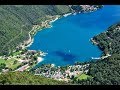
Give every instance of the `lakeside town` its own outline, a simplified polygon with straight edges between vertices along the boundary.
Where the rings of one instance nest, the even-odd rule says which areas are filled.
[[[85,65],[80,64],[82,65],[76,64],[78,65],[74,65],[62,66],[64,67],[60,66],[62,67],[58,66],[54,66],[54,64],[49,64],[47,65],[43,65],[35,70],[34,69],[35,75],[40,75],[45,77],[54,79],[58,80],[67,81],[67,82],[74,78],[78,76],[78,75],[87,74],[89,66],[89,64],[83,64]]]
[[[11,56],[7,57],[8,56],[2,56],[0,57],[0,61],[3,65],[4,64],[5,67],[2,69],[2,72],[15,71],[21,71],[28,70],[28,71],[35,66],[35,65],[43,60],[42,57],[42,56],[46,56],[44,55],[48,54],[41,51],[30,50],[24,49],[25,50],[20,50],[19,52],[19,50],[14,52]]]
[[[85,12],[91,12],[95,11],[100,8],[99,6],[95,5],[80,5],[82,8],[83,12],[87,13]]]

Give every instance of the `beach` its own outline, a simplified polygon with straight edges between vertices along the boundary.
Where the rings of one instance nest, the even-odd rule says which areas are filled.
[[[37,62],[38,63],[42,62],[43,60],[43,58],[42,57],[38,57]]]
[[[69,13],[62,16],[66,17],[72,14],[73,13]]]
[[[30,43],[26,46],[24,47],[30,47],[32,44],[34,40],[33,37],[30,41]]]

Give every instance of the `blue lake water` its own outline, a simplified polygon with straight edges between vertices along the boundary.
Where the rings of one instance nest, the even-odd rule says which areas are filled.
[[[45,59],[36,66],[38,66],[42,64],[47,64],[49,63],[54,64],[58,66],[69,65],[67,64],[71,65],[75,63],[75,61],[78,61],[83,62],[91,60],[91,57],[100,57],[102,53],[102,52],[97,46],[93,45],[89,38],[91,38],[96,35],[100,33],[105,31],[108,27],[120,21],[120,5],[105,5],[103,8],[98,10],[94,12],[88,13],[84,13],[75,15],[71,15],[67,17],[64,17],[52,23],[52,28],[47,28],[43,30],[38,32],[34,37],[34,40],[33,44],[29,47],[27,48],[30,50],[41,50],[48,53],[44,58]]]

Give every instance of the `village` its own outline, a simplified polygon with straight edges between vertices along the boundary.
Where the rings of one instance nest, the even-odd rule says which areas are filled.
[[[5,65],[5,66],[2,70],[2,72],[15,71],[23,71],[28,70],[28,71],[32,68],[38,63],[42,61],[42,56],[46,56],[44,55],[48,54],[41,51],[30,50],[24,49],[25,50],[20,50],[13,52],[11,56],[7,57],[8,56],[1,56],[0,59],[1,63]]]
[[[100,7],[96,5],[97,6],[93,5],[80,5],[82,8],[83,12],[90,12],[95,11]]]
[[[48,65],[44,65],[40,67],[35,70],[33,71],[35,71],[35,75],[40,75],[45,77],[52,78],[58,80],[69,81],[79,75],[84,74],[82,73],[87,74],[88,70],[89,64],[79,65],[74,65],[62,66],[64,67],[60,66],[54,66],[54,64],[50,64]]]

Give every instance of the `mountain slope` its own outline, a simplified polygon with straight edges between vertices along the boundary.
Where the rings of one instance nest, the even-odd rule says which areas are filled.
[[[25,40],[27,40],[29,37],[28,33],[32,28],[33,25],[37,23],[34,22],[38,20],[38,19],[43,17],[47,15],[62,15],[71,11],[71,9],[66,5],[1,5],[0,8],[0,55],[5,55],[10,54],[7,52],[11,52],[14,48],[15,50],[15,47]],[[40,20],[39,22],[41,22]]]

